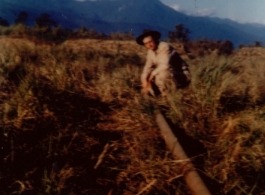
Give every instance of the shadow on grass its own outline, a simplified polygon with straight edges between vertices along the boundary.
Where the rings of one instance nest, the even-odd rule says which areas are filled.
[[[98,128],[97,124],[105,121],[104,116],[110,113],[109,105],[101,102],[97,99],[93,99],[77,94],[71,93],[64,91],[59,91],[45,85],[33,90],[37,101],[35,109],[37,113],[35,118],[23,121],[23,125],[19,130],[14,127],[5,130],[11,133],[6,137],[2,137],[4,149],[0,150],[4,160],[1,159],[0,181],[1,185],[0,190],[1,194],[10,194],[21,189],[21,185],[17,181],[24,182],[25,187],[29,189],[19,193],[23,195],[32,194],[106,194],[115,187],[116,183],[115,179],[118,172],[112,168],[118,164],[125,163],[117,159],[111,158],[107,155],[104,156],[100,165],[94,168],[98,161],[103,151],[106,144],[111,144],[121,139],[122,134],[110,131],[104,131]],[[121,151],[117,150],[111,152],[113,156]]]

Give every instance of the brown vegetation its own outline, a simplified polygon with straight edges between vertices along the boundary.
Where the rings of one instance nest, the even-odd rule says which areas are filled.
[[[11,38],[6,36],[0,38],[0,126],[1,130],[0,139],[0,168],[0,193],[5,194],[155,194],[189,194],[188,190],[183,182],[181,168],[179,162],[173,159],[171,152],[167,151],[158,129],[154,122],[154,110],[162,105],[167,115],[175,125],[203,144],[207,150],[204,167],[206,175],[219,182],[223,187],[219,194],[264,194],[264,152],[265,148],[264,131],[265,92],[263,84],[265,78],[262,53],[264,48],[243,48],[229,56],[209,55],[190,59],[186,56],[193,77],[191,85],[187,89],[173,90],[168,99],[146,99],[141,95],[139,78],[144,60],[145,50],[131,41],[123,41],[87,39],[68,40],[60,44],[46,44],[24,38]],[[184,50],[179,46],[180,53],[185,54]]]

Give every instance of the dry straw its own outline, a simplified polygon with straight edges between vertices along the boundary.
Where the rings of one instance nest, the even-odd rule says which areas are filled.
[[[191,85],[185,89],[173,90],[167,100],[150,98],[146,99],[141,95],[139,78],[146,53],[133,42],[125,41],[69,40],[60,45],[41,44],[24,39],[0,37],[0,101],[1,153],[3,160],[1,164],[1,180],[8,185],[0,186],[0,192],[18,192],[25,183],[25,190],[37,194],[62,194],[66,193],[79,194],[173,194],[188,194],[189,190],[183,185],[181,167],[179,162],[174,161],[172,154],[168,151],[157,127],[154,123],[154,110],[162,105],[169,119],[191,136],[202,143],[207,150],[205,157],[205,174],[222,184],[221,194],[262,194],[264,190],[264,138],[264,89],[262,84],[264,81],[262,48],[247,48],[236,52],[231,57],[211,55],[201,58],[187,59],[192,75]],[[15,181],[20,181],[18,185],[12,185]]]

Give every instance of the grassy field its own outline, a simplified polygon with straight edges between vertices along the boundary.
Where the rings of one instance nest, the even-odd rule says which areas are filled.
[[[204,161],[201,172],[221,187],[217,194],[258,195],[265,194],[265,128],[265,87],[264,48],[243,48],[228,56],[221,56],[214,53],[200,57],[196,56],[190,59],[179,43],[174,46],[190,66],[192,77],[191,85],[185,89],[172,90],[167,99],[146,98],[141,94],[140,79],[146,50],[132,41],[94,40],[90,39],[68,40],[60,44],[55,44],[33,40],[2,36],[0,40],[0,158],[0,194],[109,194],[123,194],[127,195],[138,194],[177,194],[182,195],[190,193],[183,181],[183,175],[181,167],[166,148],[165,144],[155,123],[154,110],[161,106],[177,131],[183,131],[195,141],[187,144],[192,147],[196,141],[203,145],[206,152],[200,155]],[[190,158],[196,159],[195,155]]]

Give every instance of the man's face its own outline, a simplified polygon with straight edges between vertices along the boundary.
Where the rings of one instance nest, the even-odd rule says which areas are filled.
[[[145,37],[143,40],[144,46],[148,49],[155,50],[157,46],[157,45],[152,36],[147,36],[149,37]]]

